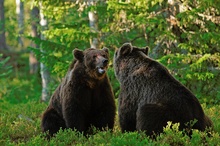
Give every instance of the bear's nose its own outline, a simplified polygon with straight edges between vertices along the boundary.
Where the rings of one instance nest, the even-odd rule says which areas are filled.
[[[105,64],[109,63],[108,62],[108,59],[103,59],[102,63]]]

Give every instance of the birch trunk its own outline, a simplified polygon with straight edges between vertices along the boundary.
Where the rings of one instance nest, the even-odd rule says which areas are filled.
[[[4,10],[4,0],[0,0],[0,50],[7,50],[8,48],[6,44],[5,33],[5,25]]]
[[[40,70],[42,81],[42,92],[41,101],[45,102],[49,101],[50,96],[49,91],[49,87],[50,75],[48,70],[45,64],[41,63],[40,64],[41,72]],[[40,13],[40,23],[42,30],[42,31],[46,30],[47,25],[47,21],[43,13],[42,6],[41,4]],[[41,39],[43,40],[47,39],[46,38],[42,32],[41,34]],[[44,51],[43,46],[41,44],[40,48],[43,53]]]
[[[91,32],[96,33],[98,33],[98,16],[96,12],[97,11],[91,11],[88,13],[90,28]],[[96,37],[94,37],[90,39],[90,44],[91,48],[97,48],[95,49],[99,48],[100,43],[98,38]],[[95,0],[89,0],[88,2],[88,6],[90,6],[95,5],[97,1]]]
[[[96,33],[98,33],[98,14],[97,16],[96,12],[92,11],[94,12],[90,11],[88,15],[89,16],[89,20],[90,28],[91,32]],[[91,48],[97,48],[95,49],[99,48],[99,43],[98,38],[94,37],[90,39],[90,44]]]
[[[17,16],[18,28],[18,35],[19,33],[18,38],[18,40],[19,46],[23,48],[24,45],[23,42],[21,35],[22,37],[24,30],[24,2],[23,2],[20,0],[16,0],[16,12]]]
[[[36,37],[40,38],[39,32],[36,30],[38,30],[39,18],[40,20],[39,15],[39,9],[37,7],[33,7],[33,9],[31,11],[31,33],[32,37]],[[33,52],[30,52],[29,56],[29,60],[30,74],[36,74],[38,72],[39,64],[35,55]],[[32,42],[31,46],[35,48],[39,48],[39,45],[36,44]]]

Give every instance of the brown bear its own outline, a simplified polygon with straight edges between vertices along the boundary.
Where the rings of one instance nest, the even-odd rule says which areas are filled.
[[[99,49],[94,49],[90,48],[83,51],[78,49],[74,49],[73,54],[75,58],[70,66],[68,71],[63,81],[57,88],[51,98],[48,107],[44,113],[42,118],[41,125],[43,132],[49,131],[49,137],[54,135],[60,128],[70,128],[87,134],[91,126],[93,126],[100,130],[109,129],[113,129],[116,110],[114,95],[106,72],[108,67],[109,57],[109,53],[107,48]]]
[[[113,66],[114,64],[115,74],[120,84],[119,105],[118,111],[120,127],[123,132],[128,131],[133,131],[137,130],[146,132],[147,135],[152,135],[157,134],[163,132],[163,127],[166,126],[168,121],[172,121],[174,123],[180,123],[180,129],[186,129],[190,128],[197,129],[203,131],[208,127],[212,127],[212,123],[210,119],[205,115],[203,110],[198,100],[187,88],[174,78],[164,66],[158,62],[148,57],[148,47],[143,49],[133,46],[129,43],[125,43],[115,52],[114,57]],[[191,127],[188,123],[195,120],[197,122]]]

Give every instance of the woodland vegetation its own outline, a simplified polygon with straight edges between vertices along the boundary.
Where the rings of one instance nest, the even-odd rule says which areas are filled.
[[[220,141],[220,116],[219,112],[220,108],[220,1],[216,0],[165,0],[107,0],[52,0],[48,1],[34,0],[0,0],[0,112],[0,145],[219,145]],[[44,139],[40,129],[40,121],[41,115],[47,106],[49,98],[64,76],[73,58],[72,51],[75,48],[84,49],[92,47],[100,48],[104,47],[108,47],[112,58],[115,50],[125,42],[129,42],[136,46],[141,47],[148,46],[151,48],[149,56],[160,62],[168,68],[172,75],[192,91],[199,100],[203,107],[206,114],[210,117],[214,124],[214,130],[209,133],[194,130],[191,138],[184,134],[184,131],[178,131],[178,124],[173,124],[169,123],[164,129],[164,133],[158,135],[156,139],[151,139],[142,133],[133,132],[127,133],[121,133],[118,123],[118,118],[116,118],[116,125],[113,132],[100,132],[87,138],[75,131],[67,130],[58,132],[57,136],[48,141]],[[119,84],[115,77],[111,60],[108,72],[117,102],[117,98],[119,91]]]

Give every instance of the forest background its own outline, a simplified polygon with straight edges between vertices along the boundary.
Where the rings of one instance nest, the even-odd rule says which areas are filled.
[[[200,144],[205,145],[209,144],[216,145],[220,142],[219,138],[220,128],[220,116],[219,112],[220,108],[220,34],[220,1],[216,0],[196,0],[198,1],[187,0],[183,1],[179,0],[107,0],[53,0],[47,1],[33,0],[0,0],[0,85],[0,145],[96,145],[180,145],[196,145]],[[205,111],[213,121],[214,125],[214,130],[209,138],[205,132],[193,131],[192,139],[185,135],[183,131],[178,131],[178,125],[169,125],[164,129],[164,133],[158,136],[157,139],[153,140],[141,133],[134,132],[121,134],[117,118],[116,125],[113,133],[109,132],[100,132],[88,138],[84,137],[75,131],[67,130],[58,132],[60,133],[50,141],[43,140],[40,130],[40,116],[47,106],[50,96],[64,77],[69,65],[73,59],[72,50],[75,48],[84,49],[92,47],[100,48],[104,47],[108,47],[112,58],[115,50],[121,46],[124,42],[129,42],[136,46],[141,47],[150,46],[149,56],[165,65],[176,79],[178,80],[191,90],[199,100]],[[111,61],[108,73],[114,92],[117,101],[119,91],[119,84],[115,77]]]

